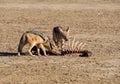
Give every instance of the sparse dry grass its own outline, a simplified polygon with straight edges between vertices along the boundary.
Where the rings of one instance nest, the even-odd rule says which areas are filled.
[[[44,2],[41,0],[26,0],[24,3],[24,0],[0,0],[0,46],[1,44],[0,51],[0,83],[3,84],[60,84],[98,84],[119,84],[120,76],[120,70],[119,72],[120,64],[120,38],[120,11],[119,0],[70,0],[72,1],[57,0],[55,3],[55,0],[49,1],[51,0],[44,0]],[[52,36],[52,28],[57,25],[61,25],[61,26],[65,27],[69,26],[71,30],[69,34],[73,37],[75,36],[77,40],[88,43],[85,49],[91,50],[93,52],[93,56],[87,58],[81,57],[80,58],[78,54],[62,56],[50,56],[46,57],[42,56],[39,57],[23,56],[20,57],[16,56],[18,44],[21,36],[25,31],[30,30],[37,30],[45,33]],[[26,46],[23,51],[26,52],[28,46]]]

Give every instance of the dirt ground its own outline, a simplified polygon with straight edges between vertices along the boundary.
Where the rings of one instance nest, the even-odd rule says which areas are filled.
[[[0,84],[120,84],[120,0],[0,0],[0,57]],[[70,36],[75,38],[81,42],[85,42],[87,45],[83,48],[93,52],[93,55],[90,57],[80,57],[79,54],[74,54],[62,56],[34,56],[34,57],[27,55],[20,56],[20,57],[16,55],[19,41],[21,36],[25,31],[30,30],[36,30],[47,34],[52,38],[52,31],[53,27],[57,26],[59,25],[65,28],[70,27]],[[27,52],[28,46],[27,44],[22,52]]]

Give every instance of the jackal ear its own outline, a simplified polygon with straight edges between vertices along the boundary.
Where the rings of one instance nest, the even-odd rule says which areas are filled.
[[[69,32],[70,29],[69,26],[66,30],[66,32]]]

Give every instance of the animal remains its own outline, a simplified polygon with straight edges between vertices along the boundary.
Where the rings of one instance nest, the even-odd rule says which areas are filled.
[[[92,55],[92,52],[87,50],[83,50],[83,48],[86,44],[87,43],[83,43],[75,40],[75,38],[71,39],[68,41],[68,44],[66,41],[64,49],[60,50],[60,48],[58,52],[54,51],[55,52],[51,51],[46,52],[50,55],[62,55],[63,56],[67,54],[71,54],[78,53],[79,55],[79,56],[83,57],[87,57]],[[37,53],[36,50],[37,52],[37,47],[34,47],[32,50],[33,54],[37,54]],[[41,54],[44,52],[40,52]]]
[[[83,50],[83,48],[86,44],[87,43],[80,42],[75,40],[75,36],[73,39],[69,39],[68,43],[65,44],[65,48],[62,50],[61,51],[61,55],[71,54],[78,53],[79,53],[79,56],[83,57],[87,57],[92,55],[92,52],[87,50]]]

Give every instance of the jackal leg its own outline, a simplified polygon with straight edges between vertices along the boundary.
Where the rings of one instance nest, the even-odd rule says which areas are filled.
[[[30,49],[29,47],[28,53],[32,56],[36,56],[34,55],[33,55],[31,51],[32,49],[35,45],[36,44],[30,44]]]
[[[47,56],[45,47],[41,44],[39,44],[39,46],[43,51],[44,55]],[[40,53],[40,52],[39,51],[39,53]]]
[[[39,44],[37,44],[37,53],[39,57],[40,55],[40,51],[41,45]]]
[[[38,56],[40,56],[40,48],[38,46],[37,49]]]
[[[62,51],[64,48],[64,40],[61,40],[60,45]]]

